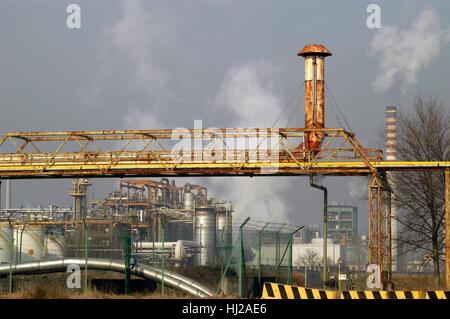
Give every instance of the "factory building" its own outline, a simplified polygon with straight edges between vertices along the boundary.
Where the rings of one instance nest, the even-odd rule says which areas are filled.
[[[328,205],[328,234],[329,238],[342,244],[349,243],[357,236],[358,232],[358,221],[357,217],[358,213],[358,208],[354,206],[336,205]]]

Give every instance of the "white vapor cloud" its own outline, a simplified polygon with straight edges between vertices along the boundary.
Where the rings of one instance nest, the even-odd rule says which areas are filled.
[[[282,111],[281,100],[275,92],[275,86],[274,79],[278,69],[265,61],[257,61],[247,64],[232,68],[227,72],[216,101],[218,107],[224,107],[235,114],[235,119],[232,125],[236,127],[270,127],[276,117]],[[214,189],[222,194],[227,194],[234,204],[236,218],[250,217],[259,220],[280,222],[288,221],[287,206],[282,196],[289,188],[289,182],[262,177],[235,177],[224,179],[210,179]]]
[[[235,125],[246,127],[270,127],[275,119],[281,111],[280,100],[273,92],[274,88],[273,76],[278,70],[272,65],[263,61],[258,61],[241,66],[231,68],[226,75],[220,92],[217,99],[218,104],[225,107],[234,112],[236,116]]]
[[[435,58],[440,54],[442,44],[445,40],[445,34],[440,27],[439,16],[433,9],[424,9],[408,29],[401,30],[396,26],[383,25],[381,29],[377,30],[370,47],[370,54],[380,54],[380,62],[379,69],[373,84],[375,92],[383,92],[392,88],[397,81],[401,83],[403,92],[405,92],[408,86],[416,84],[419,72],[428,65]]]
[[[350,182],[348,185],[349,192],[351,197],[356,201],[363,200],[367,199],[367,180],[363,178],[357,178]]]

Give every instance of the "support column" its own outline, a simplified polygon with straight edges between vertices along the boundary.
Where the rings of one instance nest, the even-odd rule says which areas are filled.
[[[372,184],[372,180],[369,184],[368,189],[368,260],[369,264],[373,264],[374,262],[374,251],[373,224],[373,201]]]
[[[381,186],[378,185],[377,188],[377,263],[379,267],[380,271],[380,273],[383,273],[383,235],[382,231],[383,227],[383,221],[382,200],[382,191]]]
[[[450,171],[448,168],[445,172],[445,256],[446,272],[445,276],[446,288],[450,290]]]
[[[390,285],[392,282],[392,206],[392,202],[391,198],[392,194],[388,189],[386,196],[386,205],[387,211],[386,222],[387,244],[386,260],[387,274],[387,280]]]

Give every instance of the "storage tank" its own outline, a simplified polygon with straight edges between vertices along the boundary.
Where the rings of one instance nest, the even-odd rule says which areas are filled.
[[[28,225],[23,228],[23,225],[16,225],[14,233],[14,238],[19,255],[17,259],[21,262],[30,262],[39,260],[43,259],[44,254],[45,250],[45,244],[44,227],[37,225]]]
[[[13,236],[13,231],[9,224],[10,223],[0,223],[0,263],[9,263],[10,261],[10,249],[9,251],[11,237]]]
[[[216,213],[215,209],[211,208],[204,207],[204,208],[201,207],[196,209],[195,226],[195,240],[201,244],[200,252],[197,256],[197,265],[206,266],[210,266],[214,264],[214,260],[216,256]]]
[[[195,200],[194,195],[193,193],[189,191],[185,191],[183,197],[183,206],[185,210],[190,210],[194,209],[194,204]]]
[[[48,234],[45,236],[46,258],[44,258],[48,260],[64,258],[65,254],[65,236],[60,234],[54,235],[56,234]]]

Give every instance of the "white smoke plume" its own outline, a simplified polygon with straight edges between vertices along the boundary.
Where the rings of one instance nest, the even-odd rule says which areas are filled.
[[[217,97],[217,105],[228,109],[235,114],[235,121],[231,124],[236,127],[270,127],[277,116],[282,110],[280,98],[276,95],[274,79],[278,69],[266,62],[258,61],[248,64],[231,68],[226,75],[220,92]],[[210,179],[214,189],[227,196],[234,204],[236,218],[245,218],[249,216],[254,219],[267,221],[284,222],[288,221],[287,208],[282,195],[289,187],[289,183],[278,179],[259,177],[252,178],[248,177],[235,177],[224,179]]]
[[[384,92],[393,87],[397,81],[401,83],[403,93],[411,85],[416,84],[418,75],[421,70],[430,64],[430,62],[440,54],[442,44],[445,40],[445,35],[440,26],[438,14],[432,9],[424,9],[407,30],[401,30],[396,26],[384,25],[378,30],[371,43],[370,54],[380,54],[380,63],[378,73],[373,83],[375,92]]]
[[[124,128],[148,129],[165,127],[164,118],[158,111],[167,103],[180,104],[170,87],[170,74],[159,65],[155,52],[163,45],[170,48],[167,41],[176,42],[177,35],[170,19],[154,20],[151,10],[144,10],[142,0],[122,3],[123,16],[113,28],[109,35],[110,50],[107,54],[119,57],[121,63],[128,63],[131,69],[126,73],[127,89],[139,92],[142,100],[130,100],[127,106],[128,112],[123,121]],[[227,125],[234,127],[270,127],[281,110],[281,100],[276,94],[274,78],[279,70],[269,63],[258,61],[230,69],[226,74],[216,99],[216,105],[234,113],[235,120]],[[236,178],[210,178],[207,183],[218,198],[231,200],[236,211],[235,218],[243,218],[250,216],[255,219],[273,221],[287,221],[287,208],[281,195],[288,189],[289,183],[278,180],[260,177],[256,178],[238,177]],[[139,101],[147,101],[152,104],[146,106],[140,105]],[[206,180],[201,180],[197,182],[205,184]]]
[[[357,178],[349,183],[348,186],[349,191],[350,195],[355,201],[366,200],[367,198],[367,191],[368,193],[367,186],[367,179],[361,178]]]

